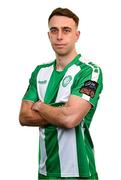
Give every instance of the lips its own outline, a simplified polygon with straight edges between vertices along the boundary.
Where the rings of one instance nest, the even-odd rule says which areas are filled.
[[[67,44],[55,44],[56,47],[63,47]]]

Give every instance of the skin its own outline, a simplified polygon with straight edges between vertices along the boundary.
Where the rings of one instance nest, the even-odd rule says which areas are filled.
[[[71,61],[72,61],[77,54],[75,47],[75,43],[78,41],[80,34],[80,33],[77,29],[77,27],[73,19],[71,18],[66,17],[62,16],[54,16],[50,19],[49,26],[50,32],[49,30],[48,34],[53,50],[55,51],[57,67],[57,70],[63,70],[66,65]]]
[[[21,125],[32,126],[40,126],[45,127],[48,123],[64,128],[72,128],[76,126],[83,120],[84,116],[88,113],[91,108],[91,104],[87,101],[78,96],[70,95],[70,96],[67,102],[64,106],[60,107],[53,107],[44,103],[40,101],[34,103],[30,101],[22,101],[19,117],[19,118]],[[80,34],[80,33],[77,29],[77,27],[73,19],[63,16],[54,16],[50,19],[49,26],[50,31],[48,32],[48,36],[51,43],[52,47],[55,52],[56,58],[56,69],[59,71],[63,70],[65,66],[73,60],[77,54],[76,50],[75,45],[79,38]]]

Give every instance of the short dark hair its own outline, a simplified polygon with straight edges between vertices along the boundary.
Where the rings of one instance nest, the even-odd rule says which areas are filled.
[[[55,16],[65,16],[71,18],[75,21],[75,23],[77,26],[78,28],[79,21],[79,17],[74,13],[70,10],[66,8],[59,8],[61,7],[54,9],[50,15],[48,19],[48,24],[50,20],[53,16],[57,15]]]

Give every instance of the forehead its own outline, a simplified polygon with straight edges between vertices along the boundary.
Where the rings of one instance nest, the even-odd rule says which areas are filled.
[[[75,21],[71,18],[69,18],[65,16],[53,16],[50,20],[49,25],[50,29],[52,27],[59,27],[57,28],[62,27],[71,27],[76,26]]]

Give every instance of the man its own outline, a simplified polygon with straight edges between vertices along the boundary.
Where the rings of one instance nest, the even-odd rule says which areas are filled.
[[[34,70],[30,79],[29,86],[23,98],[19,117],[21,125],[30,126],[38,126],[40,135],[39,141],[40,145],[39,152],[39,172],[38,179],[94,179],[98,179],[95,163],[94,154],[94,147],[89,132],[89,127],[97,106],[99,96],[102,90],[102,73],[100,68],[96,65],[90,62],[88,63],[83,62],[83,57],[76,52],[75,43],[78,41],[80,33],[78,30],[78,26],[79,18],[71,11],[69,9],[57,8],[51,14],[48,20],[49,30],[48,35],[57,59],[50,63],[37,66],[35,70]]]

